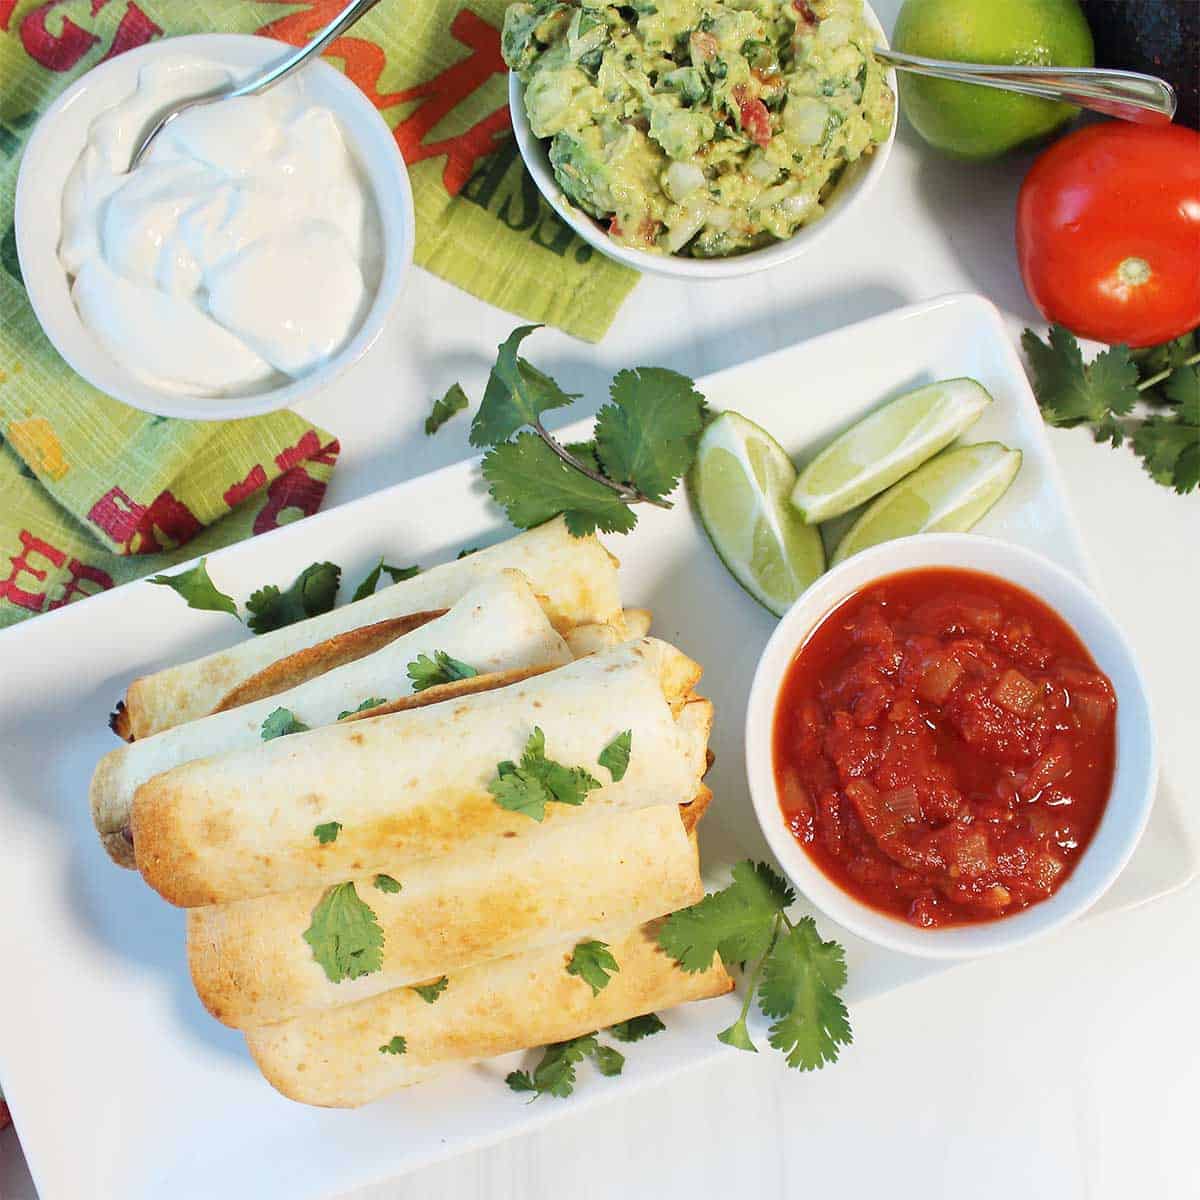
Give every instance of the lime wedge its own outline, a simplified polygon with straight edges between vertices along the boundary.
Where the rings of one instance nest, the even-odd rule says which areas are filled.
[[[854,425],[817,455],[803,470],[791,494],[791,502],[809,525],[843,514],[891,486],[950,443],[978,419],[992,398],[975,379],[958,378],[925,386],[900,396]]]
[[[786,500],[796,480],[795,467],[782,447],[762,428],[735,412],[726,412],[711,422],[701,436],[690,478],[691,490],[702,521],[716,551],[735,578],[754,598],[778,616],[824,571],[824,549],[817,529],[805,525]]]
[[[833,565],[876,543],[922,532],[965,532],[975,525],[1006,492],[1022,463],[1022,453],[994,441],[948,449],[893,486],[866,508],[842,538],[832,559]]]

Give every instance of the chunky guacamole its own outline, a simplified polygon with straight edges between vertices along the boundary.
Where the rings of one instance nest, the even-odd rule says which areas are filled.
[[[525,84],[525,105],[533,133],[550,141],[549,155],[556,177],[570,200],[606,225],[614,240],[638,249],[705,257],[728,256],[785,238],[822,213],[822,205],[847,165],[872,152],[889,134],[894,100],[871,50],[873,40],[858,0],[640,0],[618,5],[595,0],[511,4],[506,13],[502,43],[504,58]]]

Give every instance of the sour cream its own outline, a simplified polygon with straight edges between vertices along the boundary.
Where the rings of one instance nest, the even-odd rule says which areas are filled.
[[[370,196],[331,111],[307,102],[299,80],[288,80],[268,93],[190,109],[166,126],[136,171],[127,170],[134,146],[153,120],[178,99],[218,89],[231,80],[224,68],[193,60],[162,60],[142,69],[135,92],[95,119],[64,188],[60,256],[80,318],[112,357],[143,380],[165,391],[197,395],[243,395],[269,390],[313,371],[345,346],[362,322],[378,284],[378,226]]]

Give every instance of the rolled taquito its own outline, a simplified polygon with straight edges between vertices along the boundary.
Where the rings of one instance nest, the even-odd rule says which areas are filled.
[[[298,721],[311,728],[332,724],[367,701],[393,701],[413,694],[413,683],[407,672],[408,664],[442,650],[483,676],[534,666],[558,666],[571,660],[572,655],[560,635],[553,629],[524,575],[507,569],[476,585],[445,613],[369,655],[318,676],[287,691],[183,724],[114,750],[101,760],[91,780],[90,797],[94,822],[107,851],[119,864],[133,866],[130,815],[135,790],[152,776],[186,762],[233,750],[261,745],[264,720],[278,707],[287,708]]]
[[[574,538],[568,533],[561,517],[544,525],[454,561],[431,568],[410,579],[383,588],[370,597],[240,643],[228,649],[133,681],[113,726],[128,739],[140,738],[211,713],[245,681],[285,658],[333,637],[412,615],[447,608],[479,582],[505,568],[521,570],[544,601],[549,618],[561,631],[578,624],[615,621],[620,615],[615,560],[594,537]],[[366,637],[363,652],[378,648],[378,641]]]
[[[286,1097],[315,1106],[355,1108],[450,1066],[581,1036],[632,1017],[729,992],[734,984],[717,958],[706,972],[685,973],[657,945],[655,923],[605,938],[620,968],[596,995],[586,981],[565,971],[575,946],[573,941],[476,966],[449,976],[445,989],[432,1005],[409,987],[393,990],[353,1004],[245,1032],[246,1042],[266,1080]],[[398,1037],[403,1039],[404,1053],[381,1052]]]
[[[496,839],[445,858],[413,863],[392,873],[354,879],[355,894],[373,913],[383,941],[379,968],[353,979],[336,970],[331,980],[304,936],[328,892],[318,888],[189,910],[187,940],[191,976],[200,999],[215,1018],[232,1027],[249,1028],[351,1003],[392,989],[438,978],[474,964],[574,939],[583,940],[606,928],[630,928],[695,902],[703,896],[694,841],[687,835],[693,813],[705,800],[681,808],[671,804],[614,813],[577,826],[568,824],[537,838]]]
[[[626,641],[641,639],[648,634],[651,626],[652,615],[648,609],[624,609],[619,619],[603,624],[591,624],[576,626],[565,632],[563,636],[574,658],[580,658],[586,655],[612,649]]]
[[[560,823],[587,820],[608,810],[685,803],[697,793],[705,768],[712,707],[692,692],[700,667],[664,641],[643,639],[598,653],[520,683],[415,710],[340,723],[192,762],[154,776],[135,792],[131,824],[137,865],[146,881],[172,904],[196,907],[337,882],[460,850],[475,839],[533,836]],[[519,763],[537,729],[542,732],[546,760],[590,773],[595,783],[577,803],[548,802],[539,819],[501,803],[493,791],[503,764]],[[598,760],[624,730],[632,732],[628,768],[618,778]]]

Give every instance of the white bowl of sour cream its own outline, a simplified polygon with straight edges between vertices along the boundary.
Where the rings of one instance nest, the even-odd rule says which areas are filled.
[[[412,263],[415,210],[405,166],[387,124],[357,87],[325,62],[312,63],[265,94],[204,106],[182,115],[162,132],[136,172],[126,167],[137,138],[174,102],[247,77],[288,52],[280,43],[259,37],[212,34],[167,39],[123,54],[82,77],[48,109],[33,132],[22,160],[15,205],[17,253],[30,301],[47,337],[72,368],[96,388],[134,407],[163,416],[213,420],[255,416],[296,403],[325,386],[366,351],[379,335]]]

